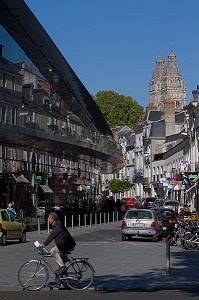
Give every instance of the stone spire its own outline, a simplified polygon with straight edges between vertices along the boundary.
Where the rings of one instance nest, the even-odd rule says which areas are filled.
[[[176,57],[175,52],[171,51],[168,56],[168,64],[166,68],[164,65],[164,59],[159,56],[156,61],[156,68],[154,72],[150,81],[149,90],[149,98],[148,107],[153,106],[157,107],[157,110],[164,111],[165,107],[164,106],[164,101],[170,98],[174,99],[175,107],[175,111],[177,112],[181,111],[186,104],[186,87],[183,79],[180,74],[179,69],[176,63]]]

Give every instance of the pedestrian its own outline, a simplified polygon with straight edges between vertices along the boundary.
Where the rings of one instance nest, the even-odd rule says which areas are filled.
[[[48,245],[48,244],[54,240],[56,245],[52,249],[51,247],[50,254],[52,255],[59,267],[60,268],[56,271],[60,274],[62,274],[62,272],[66,270],[65,264],[64,263],[61,257],[61,255],[66,254],[70,251],[74,250],[76,244],[73,238],[67,229],[64,225],[58,218],[58,217],[57,213],[53,212],[49,214],[48,219],[49,224],[53,226],[53,229],[44,243],[39,244],[39,247],[43,247]]]
[[[9,202],[8,207],[7,209],[15,214],[16,214],[15,210],[12,203],[10,203]]]

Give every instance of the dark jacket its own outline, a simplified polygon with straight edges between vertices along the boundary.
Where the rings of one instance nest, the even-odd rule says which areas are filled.
[[[58,220],[53,227],[53,229],[44,243],[45,247],[46,246],[52,241],[55,240],[55,243],[57,247],[62,253],[66,253],[74,248],[76,244],[73,238],[68,231],[61,221]]]

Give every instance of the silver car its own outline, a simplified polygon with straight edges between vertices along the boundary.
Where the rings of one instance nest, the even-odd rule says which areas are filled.
[[[153,242],[154,241],[161,240],[162,238],[162,226],[161,221],[160,221],[156,212],[152,210],[146,209],[129,209],[126,213],[123,220],[121,228],[122,232],[122,241],[125,241],[127,237],[129,239],[133,237],[144,237],[151,238]]]

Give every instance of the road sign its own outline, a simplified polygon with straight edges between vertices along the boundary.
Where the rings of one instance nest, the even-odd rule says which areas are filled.
[[[183,175],[182,178],[182,184],[184,185],[188,185],[189,184],[189,180],[187,176],[185,175]]]

